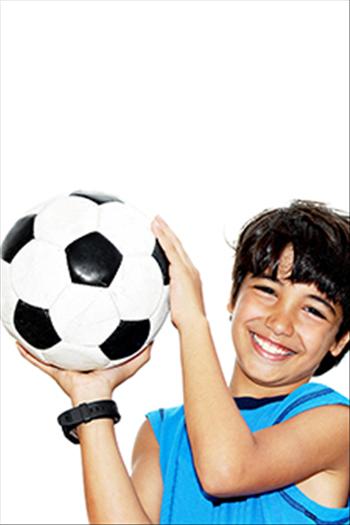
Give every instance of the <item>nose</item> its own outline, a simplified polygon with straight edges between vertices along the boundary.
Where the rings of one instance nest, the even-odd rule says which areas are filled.
[[[280,309],[276,309],[270,313],[266,318],[265,325],[275,334],[279,336],[282,335],[288,336],[292,336],[294,332],[293,320],[290,311]]]

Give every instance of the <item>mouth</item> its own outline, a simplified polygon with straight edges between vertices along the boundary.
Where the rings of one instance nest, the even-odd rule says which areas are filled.
[[[284,361],[288,359],[292,356],[296,354],[296,352],[282,345],[273,342],[265,337],[259,336],[255,332],[250,332],[253,347],[257,354],[270,361]]]

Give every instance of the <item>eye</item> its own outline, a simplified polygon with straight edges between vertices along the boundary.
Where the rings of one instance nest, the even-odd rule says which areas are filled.
[[[254,285],[254,288],[259,290],[266,294],[273,295],[275,294],[275,290],[272,288],[267,286],[259,285]]]
[[[309,306],[307,306],[306,308],[305,306],[305,311],[309,312],[310,313],[315,316],[325,320],[327,320],[327,319],[320,311],[313,307]]]

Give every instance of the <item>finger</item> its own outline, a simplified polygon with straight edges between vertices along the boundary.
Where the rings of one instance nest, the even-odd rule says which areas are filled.
[[[130,366],[134,367],[137,369],[139,368],[149,361],[151,357],[151,349],[153,345],[153,341],[139,353],[135,358],[130,361]]]
[[[29,352],[17,341],[16,340],[16,345],[19,351],[22,356],[23,357],[32,364],[46,373],[51,376],[53,376],[57,369],[57,368],[51,365],[44,364],[44,363],[37,358],[35,357]]]
[[[125,368],[131,366],[132,366],[136,363],[137,364],[140,360],[144,360],[147,362],[150,358],[150,354],[154,341],[152,341],[149,345],[144,348],[141,352],[136,355],[131,356],[128,360],[124,361],[123,362],[110,367],[106,370],[117,368]]]
[[[153,342],[150,343],[150,344],[143,349],[140,353],[133,357],[132,357],[128,363],[137,365],[139,363],[147,362],[150,359],[152,346],[153,346]]]
[[[178,261],[183,261],[179,253],[174,244],[166,233],[163,229],[160,224],[155,221],[152,224],[152,230],[166,254],[167,258],[168,258],[170,263]]]
[[[156,216],[152,224],[155,228],[154,232],[158,238],[167,255],[169,255],[170,262],[173,256],[178,257],[187,265],[193,266],[192,262],[179,239],[167,224],[160,216]]]
[[[148,347],[135,357],[119,366],[120,372],[124,378],[124,380],[129,378],[132,376],[150,360],[150,351],[149,347]]]
[[[181,251],[185,252],[182,244],[180,240],[176,235],[175,233],[166,222],[163,218],[158,215],[155,218],[155,222],[160,226],[161,230],[165,232],[176,248],[177,248]]]

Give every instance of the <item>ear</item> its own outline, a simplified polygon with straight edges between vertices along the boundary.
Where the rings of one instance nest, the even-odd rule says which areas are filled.
[[[227,309],[229,313],[232,313],[233,309],[233,307],[231,303],[231,300],[227,305]]]
[[[338,342],[334,342],[332,346],[330,347],[329,352],[334,356],[332,357],[337,357],[348,343],[350,339],[350,332],[346,332],[343,336]]]

